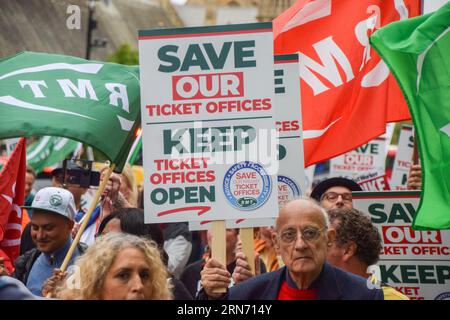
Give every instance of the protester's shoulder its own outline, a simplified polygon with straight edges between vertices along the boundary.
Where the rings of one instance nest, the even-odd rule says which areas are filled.
[[[33,248],[18,257],[17,258],[14,263],[15,267],[17,268],[22,266],[28,261],[31,259],[35,259],[41,253],[37,248]]]
[[[408,297],[387,283],[381,282],[377,279],[375,275],[372,275],[370,280],[373,284],[377,284],[381,285],[381,288],[383,292],[384,298],[384,300],[410,300]]]
[[[180,240],[180,236],[184,238],[188,241],[192,241],[192,237],[187,223],[183,222],[178,222],[180,223],[170,223],[163,229],[164,239],[167,241],[171,239],[176,239]]]
[[[0,300],[19,300],[40,299],[35,296],[27,289],[23,283],[18,280],[8,276],[2,276],[0,279]]]
[[[280,268],[280,269],[270,272],[264,273],[250,279],[243,283],[247,284],[251,281],[256,282],[254,283],[262,282],[271,281],[275,278],[276,278],[280,277],[283,272],[283,268]]]
[[[172,286],[172,290],[174,297],[175,300],[193,300],[193,298],[186,287],[182,281],[174,277],[171,277],[170,279]]]
[[[37,248],[34,248],[30,250],[19,256],[14,262],[14,267],[13,277],[21,281],[25,281],[28,274],[32,266],[41,253]]]
[[[203,268],[205,264],[205,260],[204,259],[200,259],[200,260],[195,261],[191,263],[185,267],[182,273],[183,274],[187,272],[191,272],[195,270],[201,271]]]
[[[384,284],[382,284],[382,288],[381,286],[384,296],[384,300],[409,300],[409,298],[405,295],[394,288],[388,285]]]
[[[200,277],[200,273],[205,265],[205,261],[206,260],[203,259],[193,262],[185,267],[181,273],[179,278],[183,283],[187,283],[188,282],[192,279]]]
[[[249,292],[264,291],[266,290],[268,285],[272,283],[276,280],[277,282],[282,276],[284,271],[284,267],[275,271],[270,272],[266,273],[253,277],[230,288],[230,297],[233,299],[239,298],[239,293],[245,294]],[[277,290],[279,288],[272,288]]]
[[[367,284],[367,279],[360,276],[343,270],[332,266],[329,266],[333,269],[338,283],[343,295],[344,299],[367,300],[380,299],[384,299],[384,295],[382,290],[374,288],[370,288]]]

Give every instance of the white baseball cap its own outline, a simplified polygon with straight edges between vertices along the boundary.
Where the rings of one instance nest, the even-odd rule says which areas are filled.
[[[43,210],[55,213],[63,216],[73,221],[76,213],[76,208],[74,200],[72,193],[67,190],[62,188],[52,187],[47,187],[42,189],[37,192],[32,203],[30,207],[23,207],[30,209],[36,209]]]

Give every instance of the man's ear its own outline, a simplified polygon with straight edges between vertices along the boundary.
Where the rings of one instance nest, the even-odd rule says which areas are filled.
[[[70,230],[72,230],[74,226],[74,221],[73,220],[69,220],[68,222]]]
[[[272,241],[276,250],[277,254],[279,254],[279,250],[280,248],[278,239],[277,234],[278,233],[274,232],[272,234]]]
[[[342,257],[342,260],[345,262],[349,261],[352,257],[356,255],[357,247],[356,243],[352,241],[350,241],[344,248],[344,253]]]
[[[330,247],[333,243],[335,241],[336,235],[336,230],[333,228],[329,228],[327,231],[327,246]]]

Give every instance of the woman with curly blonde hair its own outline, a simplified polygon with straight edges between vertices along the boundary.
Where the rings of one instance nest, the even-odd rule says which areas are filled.
[[[167,280],[168,275],[165,267],[161,259],[159,250],[154,242],[133,235],[120,233],[110,233],[96,239],[95,243],[89,247],[85,253],[77,259],[71,274],[63,281],[61,286],[55,290],[57,298],[72,300],[164,300],[172,299],[171,289]]]

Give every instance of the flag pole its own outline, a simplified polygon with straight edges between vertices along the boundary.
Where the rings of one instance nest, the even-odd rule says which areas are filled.
[[[91,202],[88,212],[86,213],[82,223],[74,239],[68,252],[65,257],[60,269],[63,273],[67,268],[70,260],[76,247],[77,246],[91,216],[99,200],[114,169],[116,165],[112,163],[106,172],[105,176],[101,182],[99,187],[94,197]]]

